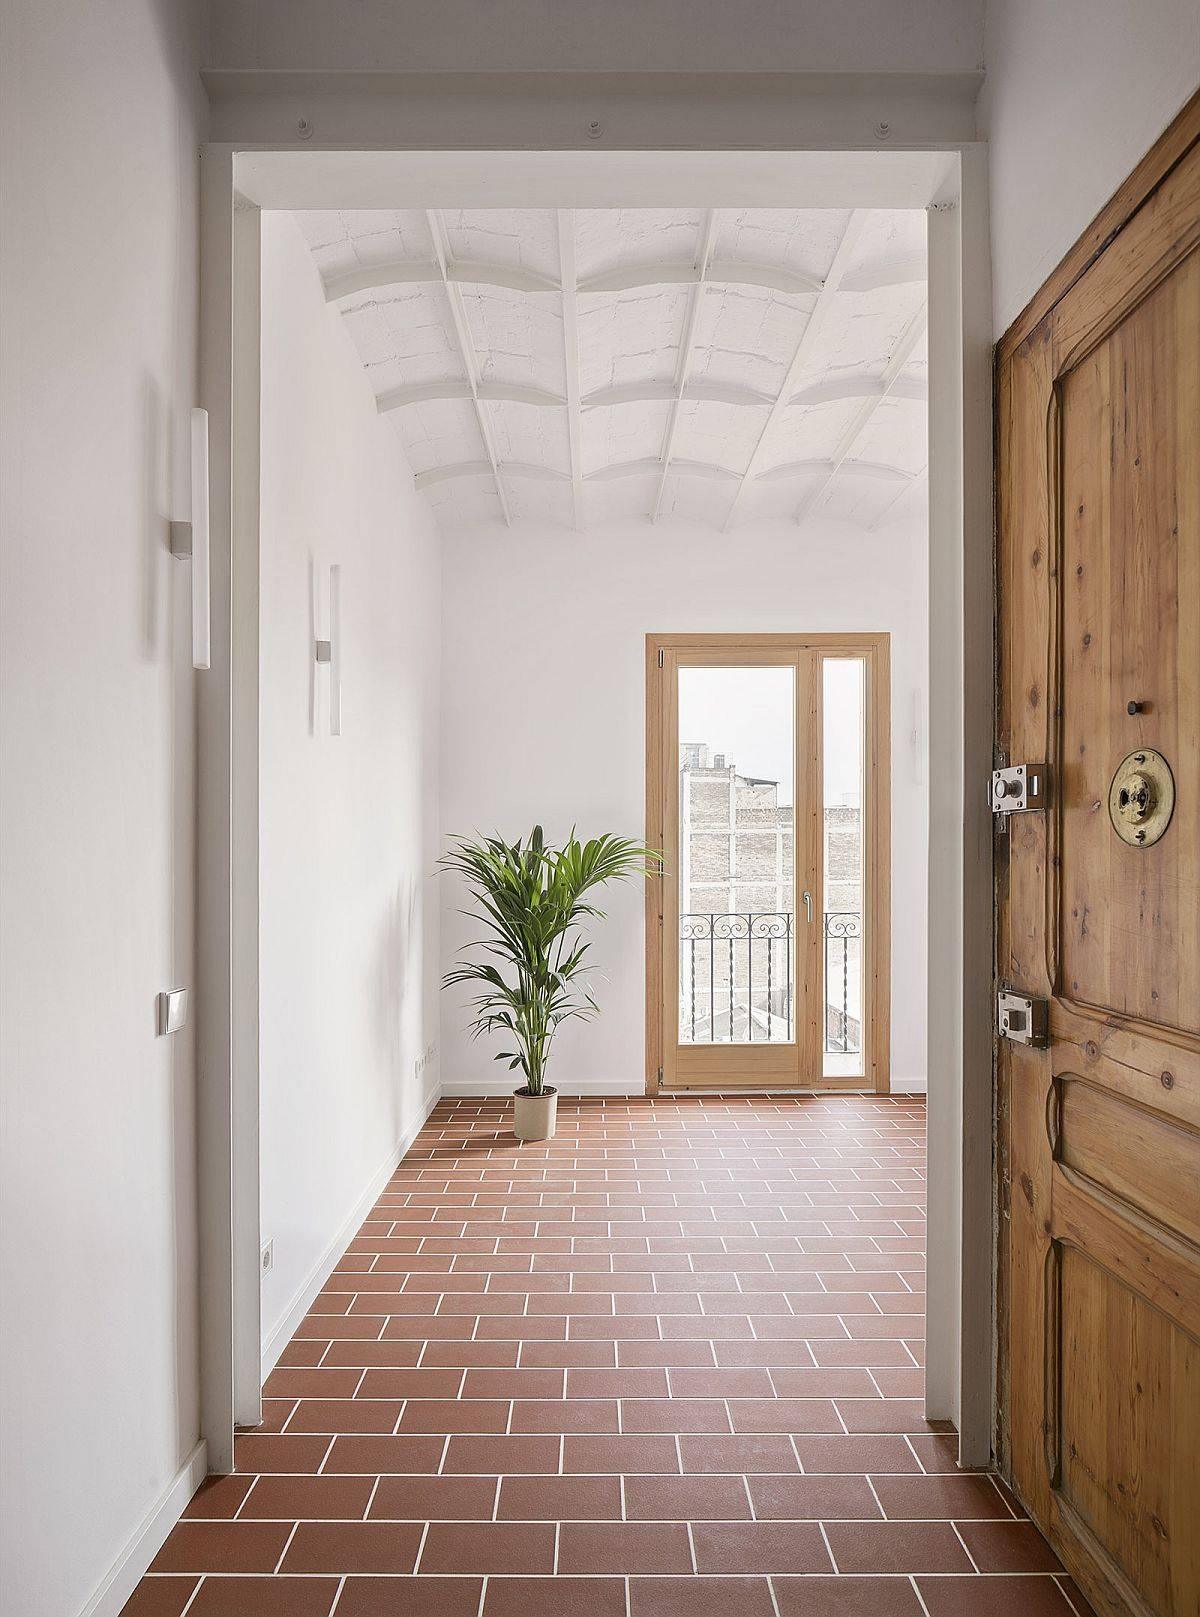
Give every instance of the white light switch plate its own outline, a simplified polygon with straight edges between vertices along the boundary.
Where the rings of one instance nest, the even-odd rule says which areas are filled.
[[[185,987],[158,993],[157,999],[157,1030],[160,1035],[170,1034],[179,1030],[185,1025],[188,1005],[188,991]]]

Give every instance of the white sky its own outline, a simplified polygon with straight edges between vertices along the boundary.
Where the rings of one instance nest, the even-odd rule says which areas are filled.
[[[740,773],[779,781],[781,805],[793,802],[793,670],[789,668],[684,668],[679,671],[679,743],[707,743],[713,753],[723,753]],[[825,693],[824,756],[826,803],[860,802],[860,756],[862,685],[862,665],[858,659],[827,659],[824,664]]]

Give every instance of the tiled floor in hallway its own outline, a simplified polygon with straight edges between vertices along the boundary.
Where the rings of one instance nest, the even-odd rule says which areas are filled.
[[[125,1610],[132,1617],[680,1617],[1068,1617],[1087,1608],[1018,1507],[991,1478],[955,1473],[952,1439],[923,1420],[924,1109],[914,1097],[718,1098],[562,1102],[555,1141],[516,1148],[508,1108],[492,1101],[441,1102],[266,1383],[263,1428],[238,1437],[238,1474],[211,1482],[196,1498]]]

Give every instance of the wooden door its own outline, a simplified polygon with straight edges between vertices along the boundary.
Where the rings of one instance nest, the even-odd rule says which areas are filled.
[[[1195,105],[1132,181],[1053,286],[997,353],[999,762],[1048,764],[1049,808],[1011,816],[997,842],[998,984],[1049,1002],[1045,1048],[998,1040],[1000,1459],[1015,1489],[1098,1611],[1196,1617],[1200,1605],[1200,432],[1200,125]]]
[[[647,637],[647,841],[663,854],[662,876],[649,887],[647,902],[647,1090],[737,1088],[888,1089],[888,635],[708,635]]]

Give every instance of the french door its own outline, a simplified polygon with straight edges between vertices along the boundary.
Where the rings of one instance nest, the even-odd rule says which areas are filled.
[[[769,635],[651,635],[647,637],[647,840],[663,857],[647,897],[647,1090],[743,1088],[888,1089],[888,915],[888,635]]]

